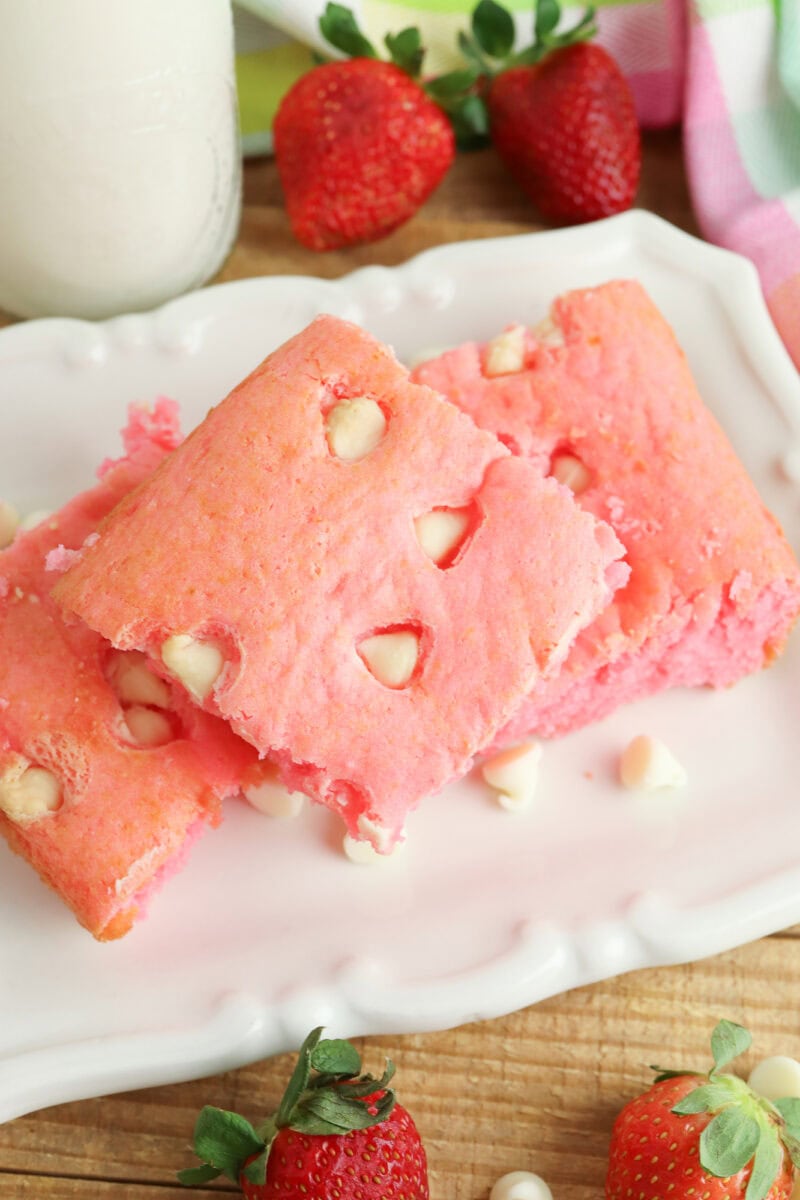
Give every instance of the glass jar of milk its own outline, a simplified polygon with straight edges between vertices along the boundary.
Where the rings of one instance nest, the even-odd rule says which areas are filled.
[[[230,0],[0,0],[0,309],[21,316],[66,315],[95,318],[148,308],[205,282],[220,267],[236,235],[240,212],[241,167],[233,63],[233,36]]]

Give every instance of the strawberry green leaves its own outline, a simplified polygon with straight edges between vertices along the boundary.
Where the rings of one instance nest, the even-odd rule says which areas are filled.
[[[756,1152],[761,1138],[761,1130],[755,1117],[741,1108],[732,1105],[722,1109],[700,1135],[700,1160],[703,1166],[715,1176],[725,1178],[735,1174],[744,1168]]]
[[[321,1040],[322,1026],[311,1031],[301,1047],[296,1064],[277,1112],[257,1130],[244,1118],[234,1113],[208,1106],[202,1110],[195,1125],[193,1147],[203,1165],[178,1172],[178,1181],[185,1186],[199,1186],[223,1175],[237,1183],[244,1176],[251,1184],[259,1185],[265,1182],[270,1149],[278,1130],[285,1128],[312,1135],[341,1135],[369,1128],[386,1120],[395,1105],[395,1094],[388,1086],[395,1068],[388,1060],[382,1078],[361,1074],[361,1057],[349,1042],[339,1039]]]
[[[387,34],[384,41],[392,62],[413,78],[417,78],[420,74],[425,52],[421,39],[420,31],[415,27],[409,27],[396,34]]]
[[[779,1100],[773,1104],[759,1096],[740,1078],[722,1072],[733,1060],[750,1048],[752,1040],[748,1031],[734,1022],[721,1019],[710,1036],[713,1066],[700,1086],[687,1093],[670,1111],[679,1116],[705,1113],[716,1114],[700,1135],[699,1157],[701,1165],[712,1176],[727,1179],[753,1164],[745,1195],[746,1200],[765,1200],[784,1165],[784,1156],[788,1154],[795,1165],[800,1164],[800,1099]],[[657,1080],[671,1079],[685,1072],[661,1071]]]
[[[379,57],[375,48],[361,32],[352,11],[345,6],[329,2],[319,20],[320,31],[330,44],[350,57],[360,57],[375,58]]]
[[[750,1033],[741,1026],[730,1021],[722,1019],[713,1030],[711,1038],[711,1047],[714,1064],[712,1074],[717,1071],[750,1048],[752,1041]]]
[[[471,19],[472,33],[475,41],[483,52],[492,58],[503,59],[511,53],[515,38],[515,27],[513,18],[510,13],[494,0],[481,0],[473,11]]]
[[[319,29],[325,39],[334,47],[349,57],[379,59],[379,52],[360,30],[353,12],[344,5],[328,2],[319,20]],[[419,29],[415,27],[408,27],[397,33],[388,33],[384,40],[391,61],[411,77],[418,78],[425,53]]]
[[[185,1186],[196,1186],[222,1175],[237,1183],[243,1167],[248,1158],[264,1151],[264,1143],[251,1124],[237,1114],[207,1106],[201,1110],[195,1126],[193,1146],[196,1154],[204,1162],[203,1166],[189,1169],[178,1173],[178,1181]]]

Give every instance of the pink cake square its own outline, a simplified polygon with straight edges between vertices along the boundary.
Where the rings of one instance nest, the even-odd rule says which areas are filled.
[[[243,773],[256,757],[252,749],[234,737],[227,726],[188,704],[182,691],[156,678],[142,656],[120,654],[80,622],[65,623],[49,594],[59,570],[77,559],[94,538],[98,522],[178,444],[177,405],[161,400],[152,413],[134,408],[124,437],[126,457],[102,465],[100,482],[29,532],[20,534],[0,556],[0,832],[72,909],[80,922],[100,940],[122,936],[142,912],[152,888],[179,865],[185,850],[205,826],[218,823],[220,797],[238,791]]]
[[[560,734],[606,715],[619,704],[670,686],[728,685],[772,660],[779,652],[800,610],[800,576],[795,558],[774,517],[765,508],[727,438],[700,397],[685,358],[669,326],[638,283],[621,281],[563,296],[555,302],[550,319],[536,331],[517,326],[486,345],[468,343],[418,367],[413,378],[437,389],[522,457],[573,489],[582,508],[609,522],[625,546],[631,577],[596,621],[580,635],[558,678],[538,681],[502,736]]]
[[[466,770],[538,679],[557,668],[579,629],[594,617],[627,574],[612,530],[576,505],[571,495],[430,390],[412,384],[394,356],[364,331],[332,317],[321,317],[271,356],[222,402],[160,469],[100,526],[100,535],[55,587],[56,600],[120,649],[144,651],[210,712],[222,717],[260,752],[279,761],[286,783],[339,811],[352,834],[386,852],[400,835],[409,809]]]

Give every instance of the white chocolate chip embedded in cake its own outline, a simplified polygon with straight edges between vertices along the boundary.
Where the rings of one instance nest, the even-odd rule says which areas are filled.
[[[553,1195],[551,1190],[541,1177],[533,1173],[521,1170],[511,1172],[501,1177],[494,1185],[490,1193],[489,1200],[553,1200]]]
[[[212,642],[206,642],[196,639],[188,634],[175,634],[166,639],[161,647],[161,658],[170,673],[178,679],[195,699],[202,701],[207,697],[222,672],[224,661],[220,648]]]
[[[13,821],[22,823],[39,819],[57,810],[61,804],[62,792],[61,783],[53,773],[43,768],[34,766],[21,756],[14,765],[7,766],[0,778],[0,809]]]
[[[172,740],[174,736],[169,719],[161,712],[138,704],[134,704],[124,710],[124,720],[132,740],[136,745],[147,748],[151,748],[163,745]]]
[[[487,377],[495,377],[515,373],[523,370],[525,354],[525,330],[523,326],[515,326],[494,337],[486,346],[484,365],[484,372]]]
[[[505,750],[484,763],[481,770],[484,779],[497,793],[497,803],[508,811],[522,811],[530,807],[537,787],[540,761],[542,756],[542,748],[539,742],[532,741]]]
[[[646,735],[639,735],[630,742],[620,757],[619,768],[621,782],[627,788],[651,791],[667,788],[680,788],[687,784],[687,772],[665,744],[657,739]]]
[[[170,689],[166,682],[157,676],[149,665],[145,655],[137,651],[116,651],[110,656],[106,670],[106,677],[121,703],[126,704],[139,704],[165,709],[170,707]]]
[[[445,562],[450,559],[464,538],[471,518],[467,509],[435,509],[416,518],[414,522],[415,533],[420,546],[425,554],[437,565]]]
[[[272,764],[262,763],[260,769],[260,778],[244,787],[243,794],[248,803],[258,811],[268,816],[286,819],[298,816],[303,809],[307,798],[302,792],[290,791],[280,780],[276,767]]]
[[[532,328],[531,332],[538,343],[545,346],[552,347],[559,347],[565,345],[565,340],[563,330],[560,325],[556,322],[551,314]]]
[[[383,685],[390,688],[402,688],[410,682],[417,664],[419,653],[419,637],[413,631],[400,630],[375,634],[361,641],[358,646],[358,652],[371,674]]]
[[[591,473],[580,459],[570,453],[561,453],[554,456],[551,465],[551,475],[560,483],[570,488],[574,494],[578,495],[582,493],[590,486],[592,479]]]
[[[386,418],[379,404],[375,401],[365,397],[358,397],[342,402],[331,409],[326,418],[326,432],[329,449],[334,456],[347,463],[357,462],[372,453],[383,438],[386,428]]]
[[[0,499],[0,550],[4,549],[10,545],[14,538],[20,523],[20,519],[19,514],[15,507],[6,501]]]

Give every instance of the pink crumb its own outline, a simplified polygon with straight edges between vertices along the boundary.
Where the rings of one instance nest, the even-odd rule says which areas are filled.
[[[80,559],[82,553],[82,549],[70,549],[60,544],[52,550],[48,552],[45,558],[45,570],[53,572],[64,572],[78,560]]]
[[[156,445],[168,451],[175,449],[182,440],[179,422],[179,406],[175,400],[160,395],[152,407],[138,403],[128,405],[128,422],[121,434],[126,458],[134,457],[142,447]],[[122,460],[106,458],[97,469],[97,477],[101,478]]]

